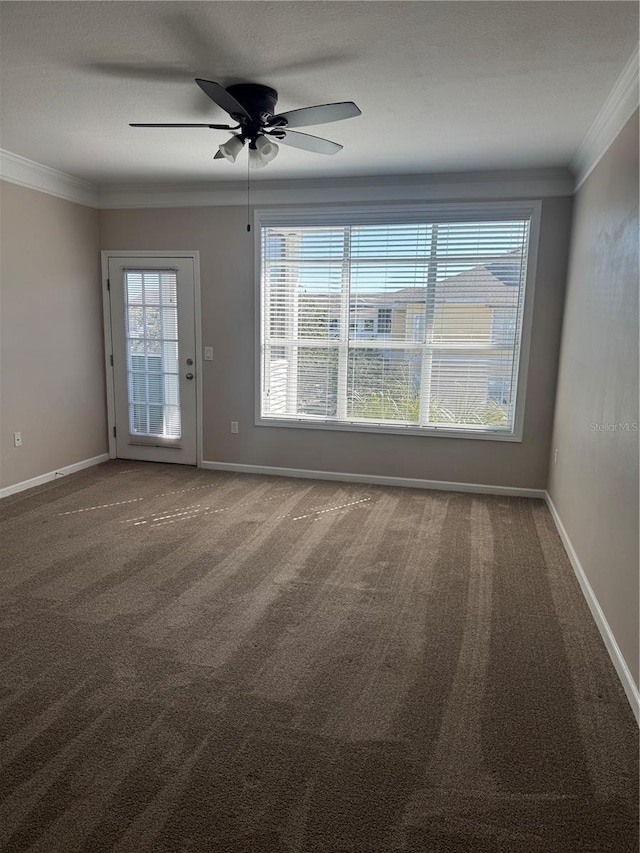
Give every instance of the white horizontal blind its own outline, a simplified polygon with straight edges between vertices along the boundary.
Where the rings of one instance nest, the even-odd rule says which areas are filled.
[[[162,270],[124,269],[124,292],[126,316],[126,330],[127,378],[129,409],[129,430],[131,435],[177,439],[181,438],[181,425],[178,348],[177,275],[176,270]]]
[[[512,433],[513,429],[525,286],[530,216],[508,218],[390,223],[271,225],[262,228],[261,283],[262,304],[261,414],[264,419],[335,422],[354,425]]]

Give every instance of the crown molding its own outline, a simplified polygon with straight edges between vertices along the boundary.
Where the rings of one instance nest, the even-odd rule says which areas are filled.
[[[463,172],[426,175],[406,175],[340,179],[256,181],[251,188],[251,203],[255,205],[356,203],[361,202],[408,202],[503,200],[534,197],[538,198],[573,195],[574,178],[567,168],[542,169]],[[0,179],[87,206],[108,209],[230,206],[244,206],[247,202],[247,184],[237,181],[189,184],[136,184],[99,186],[8,151],[0,149]]]
[[[564,168],[547,169],[449,173],[421,176],[414,175],[316,180],[256,181],[251,188],[251,205],[420,201],[463,201],[562,196],[573,195],[575,181],[569,170]],[[247,205],[247,184],[234,181],[203,184],[114,185],[100,187],[98,207],[107,209],[128,208],[158,208]]]
[[[28,159],[14,153],[0,149],[0,179],[19,185],[87,206],[98,207],[98,187],[89,182]]]
[[[570,167],[576,179],[576,192],[596,166],[639,105],[639,51],[637,47],[626,65],[608,97],[571,161]]]

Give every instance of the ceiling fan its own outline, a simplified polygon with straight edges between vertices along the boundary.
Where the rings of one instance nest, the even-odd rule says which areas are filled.
[[[277,114],[273,113],[279,96],[276,90],[264,85],[252,83],[242,83],[224,87],[218,83],[197,78],[195,82],[210,99],[229,114],[238,123],[234,126],[222,124],[165,124],[131,123],[132,127],[188,128],[195,127],[232,131],[232,137],[220,146],[214,158],[235,161],[247,142],[249,150],[249,167],[261,168],[278,156],[279,147],[275,140],[290,146],[313,152],[331,155],[341,150],[343,146],[329,140],[290,129],[341,120],[360,115],[361,111],[352,101],[312,106]]]

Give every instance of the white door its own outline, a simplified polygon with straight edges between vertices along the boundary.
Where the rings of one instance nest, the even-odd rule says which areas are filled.
[[[195,273],[193,257],[132,257],[108,255],[108,291],[110,308],[115,420],[116,457],[120,458],[196,465],[197,461],[195,306]]]

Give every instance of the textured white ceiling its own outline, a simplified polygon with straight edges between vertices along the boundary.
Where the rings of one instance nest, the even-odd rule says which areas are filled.
[[[129,129],[128,122],[225,122],[225,114],[209,101],[192,80],[197,75],[226,84],[243,81],[266,83],[279,91],[279,111],[340,100],[355,100],[364,114],[359,118],[307,129],[346,146],[333,158],[282,147],[279,158],[254,177],[268,179],[383,175],[567,165],[639,40],[637,2],[533,2],[523,1],[419,2],[126,2],[114,2],[0,2],[0,146],[12,152],[97,183],[237,181],[246,173],[246,163],[211,160],[224,131]]]

